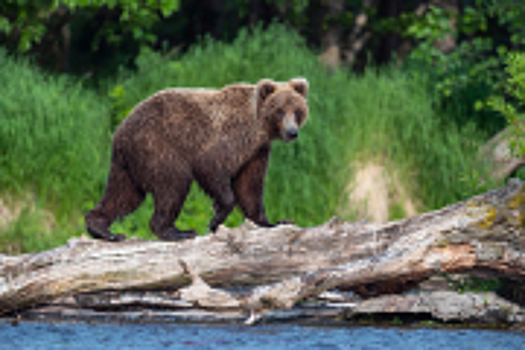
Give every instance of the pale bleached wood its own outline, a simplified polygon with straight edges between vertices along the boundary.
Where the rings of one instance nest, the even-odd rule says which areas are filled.
[[[262,311],[274,308],[289,308],[302,299],[336,287],[355,290],[363,294],[371,292],[381,293],[406,289],[415,281],[420,281],[436,273],[482,269],[521,278],[525,275],[525,243],[524,224],[525,192],[522,181],[511,181],[505,187],[437,211],[383,225],[363,223],[348,223],[335,219],[319,227],[303,228],[287,225],[269,229],[256,228],[249,224],[233,229],[221,228],[216,234],[181,242],[168,242],[133,240],[120,243],[113,243],[83,239],[73,239],[66,246],[35,254],[16,257],[0,257],[0,313],[18,310],[60,297],[86,292],[140,290],[175,290],[190,284],[191,279],[181,266],[181,260],[189,267],[194,281],[198,280],[212,287],[257,286],[249,295],[220,295],[232,305],[238,300],[240,309]],[[185,298],[199,305],[199,300],[187,292]]]

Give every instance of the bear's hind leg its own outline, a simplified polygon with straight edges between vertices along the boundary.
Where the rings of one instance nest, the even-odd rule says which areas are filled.
[[[164,188],[158,188],[153,191],[153,195],[155,204],[155,210],[150,222],[151,231],[160,239],[166,241],[174,241],[194,238],[196,235],[196,231],[183,231],[176,228],[174,224],[181,210],[190,188],[191,182],[190,178],[186,179],[174,178],[168,189]]]
[[[137,188],[129,176],[124,168],[117,164],[112,163],[104,195],[96,207],[87,214],[85,218],[88,233],[95,239],[102,239],[108,241],[121,241],[125,239],[125,234],[114,234],[110,232],[109,228],[116,219],[120,219],[134,211],[142,202],[145,197],[144,192]]]

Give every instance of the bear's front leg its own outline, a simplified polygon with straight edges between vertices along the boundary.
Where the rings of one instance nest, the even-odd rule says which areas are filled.
[[[215,211],[215,215],[210,222],[209,227],[211,232],[216,232],[218,226],[224,222],[235,207],[235,197],[230,184],[230,179],[227,174],[221,173],[218,168],[212,169],[212,164],[209,162],[207,171],[197,172],[196,180],[204,191],[215,201],[213,207]]]
[[[230,194],[225,194],[221,200],[218,200],[214,203],[213,208],[215,212],[215,215],[210,222],[209,229],[210,227],[210,231],[215,233],[218,228],[218,226],[224,222],[232,211],[235,205],[235,202],[233,193],[230,189]]]
[[[210,230],[215,233],[218,228],[218,226],[224,222],[235,207],[235,197],[233,192],[229,184],[229,182],[226,178],[219,182],[221,183],[216,183],[212,191],[209,191],[212,198],[216,200],[213,206],[215,212],[215,216],[212,219],[209,226]]]
[[[272,227],[277,226],[268,221],[263,202],[264,184],[268,163],[271,145],[265,145],[244,165],[233,180],[233,188],[236,201],[245,216],[259,226],[264,227]],[[277,223],[277,225],[286,223],[284,220]]]

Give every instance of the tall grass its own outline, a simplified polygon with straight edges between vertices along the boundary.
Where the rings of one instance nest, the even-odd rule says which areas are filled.
[[[65,225],[73,220],[72,213],[79,213],[82,205],[100,193],[104,184],[105,168],[109,158],[109,105],[107,99],[99,96],[93,91],[85,89],[79,84],[65,77],[51,77],[38,70],[26,60],[8,58],[4,52],[0,50],[0,135],[0,195],[10,197],[27,197],[28,192],[32,193],[31,203],[25,200],[23,205],[46,207],[54,212],[59,232],[61,225]],[[25,248],[32,249],[36,246],[29,242],[38,234],[38,225],[32,225],[31,234],[23,239]],[[13,233],[13,225],[10,240],[16,239],[22,241],[21,237],[25,232]],[[67,225],[69,231],[73,226]],[[67,233],[63,232],[63,239]]]
[[[478,147],[484,140],[484,134],[476,129],[474,123],[466,123],[462,128],[452,122],[442,122],[448,118],[433,108],[434,102],[432,94],[422,87],[429,85],[424,77],[392,69],[383,69],[380,73],[370,70],[358,79],[351,79],[347,86],[349,97],[344,110],[352,120],[352,130],[347,134],[349,145],[347,149],[352,159],[356,159],[362,163],[370,159],[388,164],[394,163],[395,171],[402,176],[401,182],[422,205],[422,210],[435,209],[460,200],[495,185],[487,180],[484,186],[479,185],[485,170],[478,160],[477,153]]]
[[[481,172],[475,161],[476,145],[482,138],[472,126],[460,128],[453,123],[441,123],[447,116],[437,115],[432,107],[434,99],[425,91],[426,81],[395,69],[371,70],[358,77],[345,70],[327,71],[298,35],[279,25],[273,25],[265,30],[241,31],[234,43],[228,44],[205,40],[177,60],[165,60],[155,53],[144,51],[137,63],[138,72],[123,72],[115,81],[109,82],[105,94],[98,96],[65,79],[50,79],[33,70],[25,63],[2,58],[10,68],[0,72],[2,80],[13,81],[5,90],[10,97],[0,101],[0,108],[9,112],[9,126],[1,124],[2,160],[0,174],[0,184],[7,185],[14,180],[20,188],[34,187],[49,200],[60,203],[64,200],[71,206],[70,212],[80,212],[95,204],[102,194],[105,177],[109,168],[109,145],[107,137],[134,105],[156,91],[171,87],[219,87],[236,82],[256,83],[261,77],[284,81],[301,75],[310,81],[309,103],[311,114],[297,141],[290,144],[276,142],[272,152],[266,184],[265,201],[270,220],[289,218],[304,226],[316,225],[339,213],[352,172],[352,164],[369,160],[387,161],[393,163],[412,195],[420,199],[423,209],[437,208],[469,196],[479,189],[475,175]],[[196,228],[203,234],[212,215],[211,201],[194,185],[177,223],[182,228]],[[154,207],[149,197],[139,210],[113,226],[114,231],[149,237],[148,221]],[[242,216],[237,212],[228,218],[227,225],[239,225]]]

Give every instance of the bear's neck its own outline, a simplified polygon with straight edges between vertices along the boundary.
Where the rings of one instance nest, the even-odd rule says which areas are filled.
[[[256,109],[254,105],[253,98],[255,88],[253,85],[241,84],[236,85],[232,85],[220,90],[216,100],[219,103],[207,105],[209,112],[216,124],[215,134],[211,137],[210,141],[213,149],[210,153],[221,165],[225,169],[231,174],[235,173],[264,147],[268,147],[271,141],[270,130],[268,130],[265,121],[258,118]],[[217,114],[217,110],[222,112]]]

